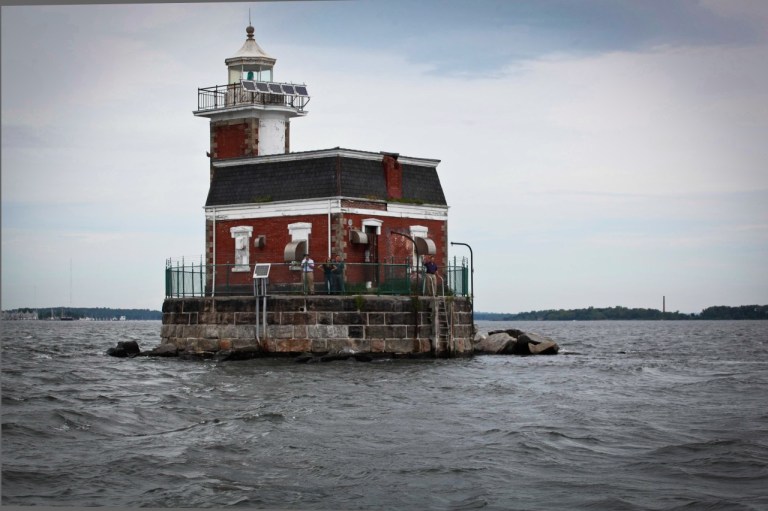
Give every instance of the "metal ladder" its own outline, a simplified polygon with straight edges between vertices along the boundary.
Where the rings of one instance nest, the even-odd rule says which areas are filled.
[[[453,344],[453,327],[452,329],[453,319],[452,308],[449,310],[444,291],[444,286],[441,285],[442,294],[433,299],[432,308],[434,347],[435,353],[444,356],[451,356],[451,352]],[[442,278],[440,278],[441,282],[442,285]]]

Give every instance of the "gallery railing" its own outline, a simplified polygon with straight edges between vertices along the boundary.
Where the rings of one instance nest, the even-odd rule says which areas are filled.
[[[305,95],[251,91],[244,88],[241,83],[213,86],[198,89],[198,112],[216,110],[253,105],[267,105],[288,107],[299,112],[303,112],[310,98]],[[288,85],[294,88],[298,86],[292,84],[270,84],[279,86]]]
[[[334,294],[351,295],[364,294],[387,295],[415,295],[424,294],[424,277],[423,268],[409,264],[379,263],[345,263],[340,279],[332,273],[326,273],[322,262],[315,262],[313,290],[315,294]],[[166,283],[166,298],[200,297],[205,296],[242,296],[255,294],[254,265],[236,265],[230,264],[208,265],[202,262],[168,259],[166,263],[165,273]],[[280,263],[271,263],[266,283],[267,295],[300,295],[306,292],[300,264],[296,263]],[[440,268],[447,295],[468,296],[469,269],[465,264],[455,265]]]

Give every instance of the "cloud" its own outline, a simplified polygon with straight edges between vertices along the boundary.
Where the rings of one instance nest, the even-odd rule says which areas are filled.
[[[717,303],[764,303],[768,282],[763,267],[767,250],[768,148],[764,142],[768,113],[768,51],[759,21],[767,10],[759,3],[730,2],[606,2],[496,2],[448,4],[438,22],[429,13],[434,4],[307,3],[269,2],[254,8],[257,41],[277,59],[276,80],[306,82],[310,91],[309,116],[292,121],[292,151],[341,147],[441,159],[438,169],[450,206],[450,240],[471,243],[475,253],[477,309],[500,312],[595,305],[653,306],[664,293],[689,312]],[[3,305],[26,306],[34,275],[62,301],[68,287],[59,258],[73,258],[75,268],[94,268],[95,280],[79,279],[78,305],[100,305],[117,298],[156,309],[162,299],[162,265],[165,258],[203,253],[203,209],[208,183],[208,120],[194,117],[197,88],[223,83],[227,75],[224,60],[242,45],[247,9],[243,4],[3,7],[2,102]],[[454,247],[450,255],[468,256],[462,247]],[[45,37],[30,27],[46,25]],[[99,282],[114,281],[109,291]],[[321,13],[329,23],[315,23]]]

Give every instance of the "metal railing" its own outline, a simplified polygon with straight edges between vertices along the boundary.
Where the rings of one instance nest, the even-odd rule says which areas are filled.
[[[240,83],[225,85],[220,85],[198,89],[198,111],[205,111],[230,108],[247,105],[276,105],[292,108],[300,112],[303,111],[310,98],[307,96],[275,94],[246,91]]]
[[[336,284],[331,278],[327,278],[322,262],[316,262],[314,272],[314,294],[331,294],[352,295],[363,294],[386,295],[425,295],[425,281],[423,267],[406,264],[384,263],[345,263],[340,283]],[[253,264],[247,265],[222,264],[210,265],[201,262],[167,259],[165,268],[166,288],[166,298],[200,297],[205,296],[249,296],[254,294]],[[271,264],[267,282],[267,292],[271,295],[299,295],[305,293],[300,264],[279,262]],[[468,296],[467,285],[469,271],[467,265],[453,265],[440,268],[447,295]]]
[[[166,259],[165,280],[166,297],[185,297],[204,296],[205,292],[208,273],[206,271],[206,267],[202,261],[196,264],[183,258],[181,259]]]

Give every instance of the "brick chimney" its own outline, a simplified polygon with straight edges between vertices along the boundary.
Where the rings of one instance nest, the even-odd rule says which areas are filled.
[[[384,171],[387,190],[387,199],[402,199],[402,167],[398,160],[399,153],[383,153],[382,166]]]

